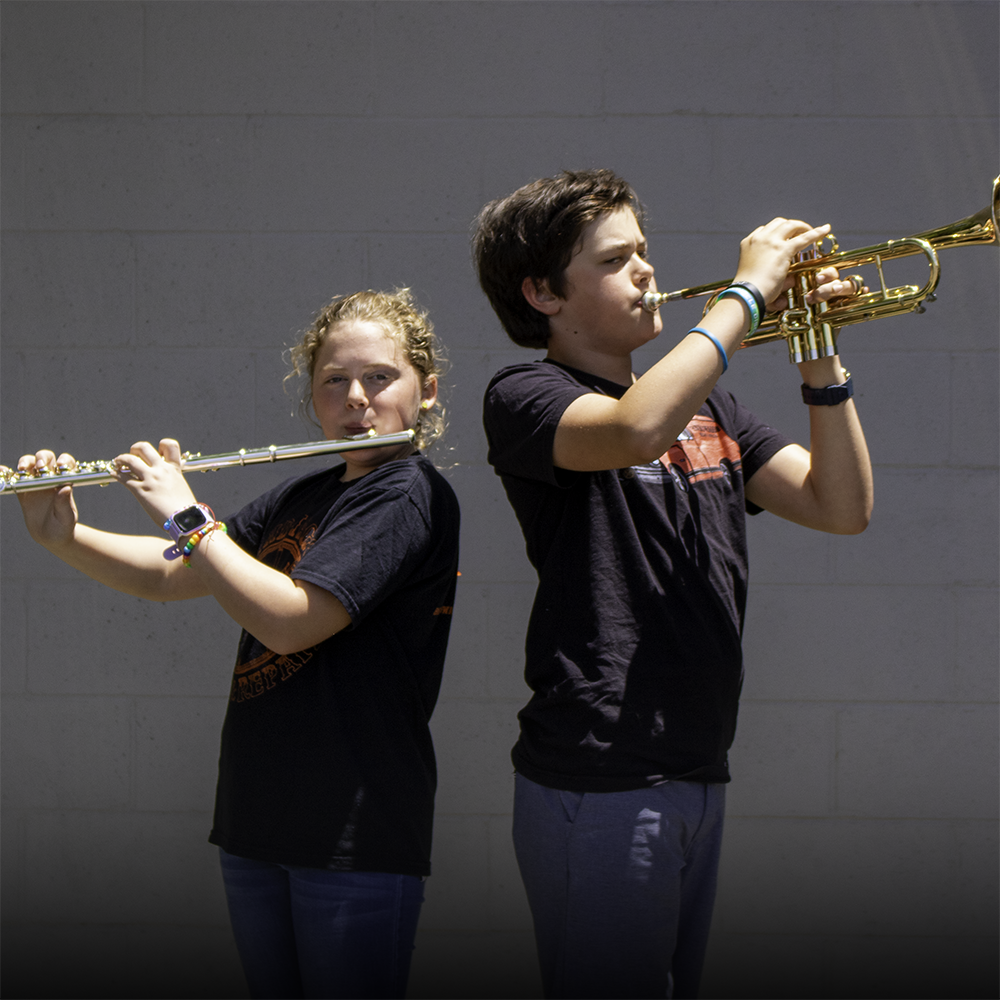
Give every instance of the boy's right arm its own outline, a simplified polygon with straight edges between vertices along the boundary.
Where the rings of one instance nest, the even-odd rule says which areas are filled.
[[[582,395],[566,408],[557,430],[553,450],[554,465],[574,471],[595,471],[651,462],[666,452],[707,398],[723,371],[717,348],[704,335],[692,332],[633,384],[620,399],[598,394]],[[789,284],[788,269],[795,255],[828,232],[829,226],[811,228],[798,220],[776,219],[755,231],[742,241],[740,262],[735,280],[747,280],[757,286],[772,309]],[[732,299],[723,299],[714,306],[698,325],[710,331],[730,356],[734,354],[749,327],[744,307]],[[819,273],[820,286],[811,293],[810,302],[851,293],[854,289],[852,283],[838,280],[832,268]]]
[[[169,540],[163,537],[125,535],[102,531],[80,523],[71,486],[56,489],[19,492],[18,496],[28,531],[32,538],[67,564],[112,589],[155,601],[173,601],[209,595],[209,591],[198,575],[185,568],[180,559],[166,560],[163,553],[169,546]],[[31,471],[43,464],[52,469],[55,459],[54,453],[43,451],[31,456],[24,456],[18,464],[19,472]],[[61,459],[72,464],[71,456],[63,455]]]

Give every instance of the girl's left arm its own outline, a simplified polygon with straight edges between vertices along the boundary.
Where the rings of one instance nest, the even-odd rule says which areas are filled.
[[[342,603],[330,593],[311,583],[292,579],[284,573],[267,566],[243,550],[222,531],[216,529],[204,537],[189,555],[190,572],[195,572],[208,593],[215,597],[226,613],[270,650],[285,655],[313,646],[349,625],[352,621]],[[157,449],[147,442],[136,443],[128,454],[119,456],[116,461],[127,473],[126,485],[158,526],[179,510],[196,503],[195,497],[181,471],[181,452],[177,440],[163,439]]]
[[[308,582],[294,579],[265,565],[247,553],[220,531],[214,531],[199,543],[189,557],[192,568],[228,615],[273,652],[286,655],[311,647],[351,624],[351,619],[342,603],[328,591]]]

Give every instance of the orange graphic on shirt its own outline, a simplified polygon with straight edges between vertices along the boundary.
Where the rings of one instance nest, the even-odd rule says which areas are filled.
[[[258,557],[262,562],[269,556],[273,556],[277,553],[283,554],[288,565],[280,565],[281,559],[272,559],[269,564],[289,574],[316,540],[316,525],[309,522],[308,516],[304,516],[297,522],[287,521],[277,526],[264,542],[258,553]]]
[[[673,466],[691,483],[707,480],[728,477],[731,471],[741,468],[741,453],[738,444],[710,417],[697,413],[688,424],[684,433],[659,460],[668,470]],[[724,459],[728,464],[728,469],[723,463]]]
[[[248,662],[237,662],[234,672],[230,700],[240,702],[257,697],[276,687],[279,682],[288,680],[313,657],[315,646],[290,655],[280,655],[259,645],[263,651]],[[306,515],[296,521],[289,520],[276,526],[267,537],[259,549],[258,556],[262,561],[269,556],[268,565],[289,575],[316,540],[316,526]]]

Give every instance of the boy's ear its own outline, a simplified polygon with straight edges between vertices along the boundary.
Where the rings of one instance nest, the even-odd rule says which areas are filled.
[[[545,315],[550,316],[557,314],[561,307],[562,300],[549,289],[547,279],[536,279],[532,277],[526,277],[522,283],[522,292],[529,305]]]

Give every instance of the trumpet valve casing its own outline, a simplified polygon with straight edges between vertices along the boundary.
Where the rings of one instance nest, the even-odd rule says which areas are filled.
[[[790,362],[795,363],[837,355],[835,327],[823,320],[823,315],[830,308],[826,302],[809,304],[806,297],[816,283],[816,271],[810,269],[798,271],[794,285],[787,292],[788,306],[780,318],[780,328],[788,344]],[[817,259],[817,250],[811,249],[798,254],[796,262],[802,264]]]

